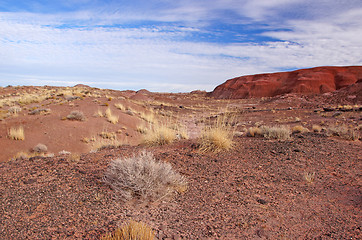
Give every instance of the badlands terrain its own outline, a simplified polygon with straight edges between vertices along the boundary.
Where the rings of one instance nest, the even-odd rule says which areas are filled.
[[[285,73],[265,74],[241,77],[229,80],[211,92],[195,91],[188,93],[153,93],[146,90],[134,91],[121,91],[94,88],[83,85],[71,87],[35,86],[10,86],[0,88],[0,239],[99,239],[131,221],[142,222],[152,229],[156,239],[361,239],[362,199],[361,189],[362,83],[362,67],[322,67]],[[165,197],[156,198],[144,197],[139,191],[126,199],[109,181],[109,170],[113,160],[139,157],[146,153],[151,154],[155,160],[169,165],[183,180],[182,190],[165,186],[172,191]],[[206,138],[214,129],[217,134],[212,138]]]

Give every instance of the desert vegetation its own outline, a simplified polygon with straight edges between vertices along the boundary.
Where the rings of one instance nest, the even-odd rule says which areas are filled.
[[[291,133],[291,131],[289,127],[285,126],[262,126],[261,128],[262,134],[265,138],[270,139],[285,140],[290,139]]]
[[[309,129],[304,127],[300,125],[297,125],[292,127],[292,132],[295,133],[304,133],[309,132]]]
[[[268,126],[254,127],[250,127],[247,131],[247,136],[252,137],[262,136],[263,137],[268,139],[285,140],[290,139],[292,131],[291,130],[288,126],[282,126]],[[295,126],[294,132],[298,132],[305,131],[304,127],[298,127],[300,126],[296,127]]]
[[[44,153],[48,151],[48,149],[46,145],[41,143],[38,144],[34,147],[33,147],[32,151],[38,153]]]
[[[310,173],[306,172],[304,174],[304,178],[306,182],[310,184],[314,183],[315,179],[315,172]]]
[[[115,148],[120,146],[124,144],[125,143],[117,139],[117,137],[108,138],[108,136],[106,137],[103,136],[99,138],[92,138],[92,148],[91,152],[96,152],[105,148]]]
[[[4,154],[0,170],[3,181],[1,205],[9,214],[3,216],[5,239],[23,239],[81,238],[88,239],[127,239],[139,238],[152,239],[254,239],[258,238],[281,239],[286,236],[309,239],[326,236],[337,239],[354,238],[358,225],[358,190],[357,186],[361,127],[360,106],[355,98],[346,98],[345,103],[327,95],[306,97],[291,95],[258,99],[213,99],[206,93],[148,93],[144,95],[133,91],[117,91],[93,88],[21,87],[0,89],[0,144]],[[59,213],[59,204],[73,216],[65,216]],[[314,211],[326,205],[331,206],[330,211]],[[39,191],[45,204],[38,204]],[[49,180],[57,191],[49,191]],[[21,232],[22,227],[27,226],[28,232]],[[142,221],[150,225],[141,226]],[[339,196],[347,197],[340,201]],[[147,234],[142,231],[148,227]]]
[[[9,138],[15,140],[24,140],[25,138],[24,128],[21,126],[17,127],[11,127],[8,134]]]
[[[108,109],[105,112],[105,116],[110,123],[114,124],[118,123],[119,117],[120,116],[114,115],[113,114],[110,108],[106,108]]]
[[[128,223],[119,228],[113,233],[107,234],[100,239],[102,240],[151,240],[155,239],[155,235],[151,227],[144,223],[143,222],[129,221]]]
[[[86,119],[86,118],[82,111],[76,110],[77,111],[73,111],[65,118],[69,120],[81,121],[85,121]]]
[[[314,132],[318,133],[322,131],[323,128],[319,125],[313,124],[312,127],[313,132]]]
[[[159,123],[152,125],[147,129],[146,130],[142,129],[141,131],[145,132],[144,133],[143,142],[147,145],[162,145],[169,144],[176,140],[177,138],[177,133],[174,129],[170,128],[168,123]]]
[[[201,134],[200,141],[200,150],[204,152],[214,152],[227,151],[233,148],[233,143],[234,129],[232,125],[233,120],[230,120],[230,117],[225,116],[223,117],[218,117],[217,121],[204,128]]]
[[[332,125],[334,126],[330,126],[327,130],[327,135],[330,136],[337,136],[344,139],[353,141],[358,140],[360,136],[359,135],[358,131],[355,130],[350,128],[345,125]]]
[[[112,161],[104,177],[104,181],[114,189],[121,199],[125,201],[133,199],[136,199],[144,201],[156,201],[171,196],[176,192],[181,193],[187,190],[187,182],[185,178],[174,170],[170,164],[166,162],[156,161],[152,153],[144,151],[137,155],[127,158],[122,159],[120,158]]]

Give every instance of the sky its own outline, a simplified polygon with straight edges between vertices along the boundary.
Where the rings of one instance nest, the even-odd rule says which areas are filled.
[[[362,65],[362,0],[356,0],[107,0],[0,0],[0,86],[14,85],[34,85],[73,86],[77,84],[84,84],[94,87],[122,90],[133,90],[146,89],[157,92],[188,92],[194,90],[212,91],[216,86],[231,78],[244,75],[292,70],[320,66],[335,66]]]

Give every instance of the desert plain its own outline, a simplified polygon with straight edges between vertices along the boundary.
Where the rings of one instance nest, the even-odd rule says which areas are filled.
[[[231,81],[209,93],[197,90],[189,93],[156,93],[145,90],[135,91],[122,91],[95,88],[84,85],[69,87],[39,86],[9,86],[0,88],[0,239],[99,239],[132,220],[145,223],[152,229],[156,239],[361,239],[362,199],[361,189],[362,79],[359,67],[353,74],[344,70],[316,69],[303,74],[293,86],[289,82],[299,74],[280,75],[271,81],[275,75],[260,76]],[[136,157],[144,151],[153,154],[155,160],[168,163],[188,184],[182,191],[174,191],[168,196],[155,199],[143,198],[138,192],[125,201],[104,178],[112,160]],[[217,135],[209,138],[207,134],[216,129]],[[160,129],[165,129],[167,136],[163,136]],[[333,84],[328,80],[330,76],[335,80]]]

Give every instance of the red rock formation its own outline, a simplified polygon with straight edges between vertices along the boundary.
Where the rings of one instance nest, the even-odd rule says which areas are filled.
[[[311,94],[315,94],[331,92],[353,84],[362,79],[362,66],[350,66],[346,67],[319,67],[288,72],[271,73],[243,76],[231,79],[216,87],[213,92],[207,94],[212,97],[224,99],[233,99],[259,97],[270,97],[282,94],[292,93]]]

